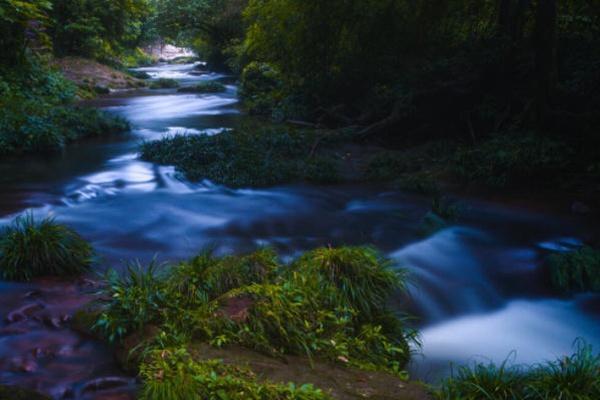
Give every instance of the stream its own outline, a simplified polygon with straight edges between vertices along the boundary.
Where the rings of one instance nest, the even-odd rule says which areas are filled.
[[[213,135],[235,126],[245,118],[239,110],[235,83],[228,77],[217,74],[196,75],[193,65],[161,65],[138,69],[147,72],[154,78],[173,78],[188,86],[203,80],[219,80],[227,85],[227,91],[219,94],[181,94],[172,89],[124,91],[89,102],[89,106],[100,107],[129,119],[133,131],[123,136],[90,140],[69,147],[62,155],[44,159],[25,159],[0,163],[0,226],[8,224],[17,215],[29,209],[38,217],[51,216],[75,229],[92,242],[99,256],[98,274],[110,267],[122,268],[124,261],[132,259],[174,261],[187,258],[207,247],[213,247],[218,254],[247,251],[269,244],[288,259],[316,246],[348,244],[373,244],[411,273],[411,304],[398,300],[394,303],[416,316],[422,344],[410,367],[412,376],[432,382],[449,373],[451,365],[480,360],[501,362],[509,356],[519,363],[541,362],[571,353],[573,341],[581,337],[600,351],[600,296],[588,294],[563,299],[549,289],[548,278],[541,267],[545,256],[552,251],[568,251],[576,248],[591,234],[589,224],[570,216],[549,215],[542,212],[470,199],[458,199],[462,211],[459,223],[424,238],[421,221],[430,208],[430,199],[369,185],[341,185],[327,186],[293,185],[264,189],[229,189],[209,182],[191,183],[182,179],[172,167],[156,165],[138,160],[138,144],[174,134]],[[25,284],[0,282],[0,384],[13,384],[42,391],[57,399],[129,399],[135,396],[136,380],[120,372],[107,346],[70,329],[68,322],[77,308],[88,302],[100,276],[95,274],[70,282],[46,279]]]

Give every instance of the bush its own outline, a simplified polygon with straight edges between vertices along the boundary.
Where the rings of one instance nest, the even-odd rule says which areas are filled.
[[[261,187],[303,181],[331,182],[338,180],[335,166],[331,161],[310,157],[317,135],[314,131],[297,131],[284,127],[263,127],[255,128],[243,127],[213,136],[199,135],[191,136],[179,135],[152,142],[144,143],[141,148],[141,155],[144,160],[158,163],[175,165],[190,180],[208,179],[214,182],[231,187]],[[327,141],[322,141],[324,147]]]
[[[267,63],[252,62],[244,68],[242,73],[239,94],[240,98],[250,114],[255,115],[271,115],[271,114],[283,97],[282,93],[282,80],[279,72]]]
[[[511,399],[520,400],[540,400],[553,399],[576,400],[590,400],[600,398],[600,355],[594,355],[592,348],[580,340],[575,343],[575,353],[568,357],[554,361],[529,367],[510,365],[507,360],[499,366],[492,364],[476,364],[471,367],[461,367],[455,375],[444,381],[441,389],[437,392],[436,397],[440,399],[450,399],[478,400],[482,399],[499,400]]]
[[[179,83],[177,80],[165,78],[161,78],[157,80],[150,83],[149,88],[152,89],[168,89],[177,88],[179,87]]]
[[[544,178],[552,175],[557,171],[561,171],[567,164],[569,152],[568,147],[561,143],[548,138],[525,133],[520,135],[510,134],[499,135],[475,147],[469,148],[463,148],[458,151],[454,160],[456,169],[459,176],[468,181],[477,182],[492,186],[502,186],[524,182],[531,182],[533,178]]]
[[[200,94],[211,93],[220,93],[226,91],[226,86],[218,82],[210,81],[206,81],[208,82],[203,82],[194,86],[190,87],[183,87],[178,89],[178,92],[187,93],[196,93]]]
[[[56,223],[53,219],[47,218],[37,222],[30,213],[16,218],[10,226],[5,228],[0,237],[0,275],[3,280],[11,280],[26,281],[39,276],[70,276],[85,272],[93,262],[93,251],[91,245],[69,227]]]
[[[142,71],[131,71],[131,70],[127,72],[136,79],[147,80],[152,78],[151,75],[146,72]]]
[[[569,253],[551,255],[548,260],[548,264],[551,276],[552,283],[554,287],[566,293],[573,293],[590,291],[595,292],[600,292],[600,251],[586,246]]]

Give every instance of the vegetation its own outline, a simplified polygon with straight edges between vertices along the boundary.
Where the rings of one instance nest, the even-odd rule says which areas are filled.
[[[191,136],[179,135],[152,142],[144,143],[141,148],[142,159],[162,164],[174,165],[190,180],[206,179],[231,187],[255,187],[275,185],[297,181],[308,181],[321,183],[334,182],[338,179],[335,166],[331,161],[312,154],[314,144],[319,142],[323,148],[330,142],[336,140],[334,135],[320,140],[317,132],[310,130],[295,130],[284,126],[274,127],[261,127],[246,126],[226,132],[214,136],[197,135]]]
[[[460,367],[455,375],[444,382],[442,389],[436,394],[439,399],[453,399],[476,400],[482,399],[541,400],[548,399],[587,400],[596,399],[600,394],[600,355],[594,353],[590,346],[581,341],[576,341],[574,354],[568,357],[529,368],[509,364],[508,360],[498,366],[493,364],[476,364],[471,367]]]
[[[258,400],[320,400],[330,398],[321,391],[309,385],[296,386],[293,382],[287,385],[270,383],[262,381],[258,382],[257,377],[251,370],[237,366],[225,365],[221,360],[194,361],[185,348],[175,348],[149,351],[148,362],[144,363],[140,374],[145,383],[140,396],[144,400],[187,400],[222,399],[243,400],[247,399]]]
[[[177,88],[179,87],[179,83],[177,80],[166,78],[161,78],[157,80],[150,83],[149,88],[152,89],[168,89]]]
[[[78,274],[88,269],[93,261],[93,248],[71,228],[57,223],[52,219],[47,218],[37,222],[31,213],[16,218],[11,225],[5,228],[0,235],[0,278],[6,280],[26,281],[39,276],[70,276]]]
[[[208,82],[203,82],[191,87],[183,87],[178,89],[178,92],[187,93],[197,93],[201,94],[210,93],[220,93],[226,91],[226,86],[218,82],[210,81],[206,81]]]
[[[551,255],[548,260],[548,265],[550,270],[551,278],[554,287],[566,293],[574,293],[590,291],[595,292],[600,292],[600,251],[587,246],[585,246],[577,250],[569,253],[559,253]]]
[[[243,398],[242,392],[251,398],[269,399],[290,398],[327,398],[309,386],[274,385],[257,382],[256,377],[242,368],[227,367],[216,361],[194,362],[188,354],[190,343],[200,341],[219,347],[237,344],[272,356],[300,355],[367,370],[382,370],[405,377],[403,369],[410,356],[410,343],[415,340],[415,334],[400,318],[387,309],[387,302],[392,293],[405,290],[405,276],[370,247],[356,248],[318,249],[305,254],[288,266],[282,265],[272,250],[264,249],[245,256],[214,257],[211,253],[204,253],[171,269],[170,273],[162,273],[152,265],[145,271],[130,268],[124,276],[110,273],[105,293],[108,300],[95,325],[108,339],[115,341],[138,332],[150,325],[159,327],[160,333],[142,343],[141,371],[146,383],[142,391],[147,398],[213,398],[221,389],[231,398]],[[159,380],[151,379],[158,371],[165,371]]]

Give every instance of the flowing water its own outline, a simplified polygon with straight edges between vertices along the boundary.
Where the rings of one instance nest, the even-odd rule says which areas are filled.
[[[461,224],[449,227],[429,237],[422,236],[422,221],[430,206],[428,199],[371,186],[345,185],[322,187],[297,185],[263,189],[231,190],[208,182],[190,183],[180,178],[173,168],[140,161],[136,153],[139,143],[178,133],[192,135],[215,135],[244,119],[237,108],[236,87],[224,76],[216,74],[196,75],[193,65],[163,65],[143,69],[154,77],[178,78],[184,86],[215,78],[228,84],[226,93],[205,95],[179,94],[174,90],[142,90],[118,93],[90,103],[130,119],[133,131],[125,136],[89,141],[69,147],[62,156],[5,162],[0,167],[0,225],[8,224],[14,216],[29,208],[38,216],[51,216],[72,226],[93,243],[100,257],[99,271],[131,259],[151,260],[155,255],[161,260],[182,260],[211,245],[221,254],[246,251],[264,245],[272,245],[288,258],[320,245],[373,244],[410,271],[413,283],[410,303],[397,299],[398,306],[409,310],[418,317],[423,346],[411,366],[414,375],[432,381],[448,373],[451,363],[461,363],[480,359],[502,361],[512,353],[517,362],[539,362],[569,353],[574,339],[581,337],[600,349],[600,296],[582,295],[572,298],[557,298],[548,288],[547,279],[540,265],[549,251],[568,251],[579,246],[590,230],[578,220],[463,199]],[[68,321],[74,311],[88,300],[95,287],[95,275],[72,282],[42,280],[28,284],[0,283],[0,382],[35,388],[58,398],[103,399],[134,398],[135,380],[119,371],[106,346],[69,329]]]

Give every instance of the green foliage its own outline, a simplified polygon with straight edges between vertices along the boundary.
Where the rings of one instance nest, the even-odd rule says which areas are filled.
[[[368,320],[372,320],[384,310],[386,301],[395,290],[406,290],[404,277],[400,276],[398,270],[392,269],[389,261],[382,258],[378,252],[368,247],[342,247],[340,248],[322,248],[307,253],[295,263],[295,267],[302,273],[315,274],[324,279],[325,284],[332,285],[341,296],[340,303],[348,305],[356,310]]]
[[[67,226],[56,223],[53,219],[47,218],[37,222],[31,213],[16,218],[11,225],[3,229],[0,235],[0,277],[5,280],[27,281],[33,278],[41,276],[70,276],[82,273],[89,268],[93,260],[93,251],[91,245],[82,238],[73,230]]]
[[[440,399],[453,399],[476,400],[484,399],[495,400],[548,400],[553,399],[576,400],[591,400],[600,397],[600,355],[594,354],[592,348],[579,339],[575,346],[575,353],[568,357],[544,364],[539,364],[528,368],[524,366],[510,365],[507,360],[499,366],[492,364],[476,364],[472,367],[460,367],[455,375],[445,381],[436,397]]]
[[[117,340],[125,335],[141,331],[148,324],[159,326],[164,332],[143,346],[146,354],[156,348],[186,345],[192,337],[218,347],[236,343],[271,355],[293,354],[320,358],[368,370],[385,370],[404,377],[402,369],[410,357],[409,343],[415,340],[415,334],[404,322],[386,308],[386,304],[392,292],[405,289],[405,278],[402,271],[391,269],[390,263],[371,248],[341,248],[337,249],[318,249],[299,258],[290,266],[283,266],[271,250],[263,249],[249,255],[217,258],[206,252],[173,268],[168,275],[159,275],[152,265],[146,273],[136,268],[125,276],[111,275],[105,289],[107,301],[96,325],[110,340]]]
[[[248,111],[251,115],[270,115],[273,110],[282,99],[282,79],[278,71],[268,64],[264,63],[252,62],[245,67],[242,73],[240,86],[239,95]]]
[[[144,160],[165,164],[175,165],[190,180],[206,179],[231,187],[260,187],[307,180],[326,181],[330,182],[337,180],[336,168],[330,162],[311,157],[312,146],[317,139],[317,132],[306,130],[295,130],[285,127],[255,127],[245,126],[213,136],[198,135],[192,136],[179,135],[152,142],[144,143],[141,148],[141,153]],[[337,140],[333,137],[320,142],[327,147],[327,141]]]
[[[474,147],[461,149],[456,153],[455,164],[457,173],[465,180],[477,182],[492,186],[503,186],[518,183],[525,181],[530,182],[531,178],[548,176],[564,168],[568,161],[569,149],[564,144],[551,139],[530,134],[513,135],[504,135],[496,136]]]
[[[178,89],[178,92],[187,93],[197,93],[201,94],[208,93],[220,93],[226,91],[226,86],[218,82],[212,81],[206,81],[208,82],[203,82],[191,87],[183,87]]]
[[[551,255],[548,260],[548,264],[552,281],[554,287],[566,293],[573,293],[590,291],[595,292],[600,292],[600,251],[594,249],[590,247],[585,246],[577,250],[569,253],[559,253]]]
[[[132,49],[128,58],[132,56],[135,58],[135,49],[143,35],[144,22],[149,16],[150,9],[148,0],[64,0],[58,1],[54,0],[50,14],[53,22],[50,28],[50,34],[52,38],[55,52],[60,56],[71,55],[78,55],[111,62],[124,52],[125,47]]]
[[[331,398],[310,385],[297,386],[292,383],[286,384],[277,384],[263,381],[259,382],[256,375],[248,369],[239,366],[227,365],[218,360],[194,361],[186,349],[178,348],[151,351],[146,362],[142,364],[140,375],[145,382],[140,395],[141,400],[221,400],[225,399],[242,400],[322,400]]]
[[[76,88],[58,73],[49,69],[35,60],[30,60],[30,64],[17,71],[0,68],[1,72],[6,72],[0,79],[0,156],[5,156],[26,153],[39,153],[60,150],[68,143],[84,137],[114,134],[128,130],[129,126],[127,122],[120,118],[112,116],[97,109],[72,107]]]
[[[166,78],[161,78],[157,80],[150,83],[149,88],[152,89],[168,89],[177,88],[179,87],[179,83],[177,80]]]
[[[138,262],[128,264],[124,275],[112,270],[107,273],[106,280],[107,288],[105,289],[110,295],[110,301],[107,306],[108,312],[102,312],[92,328],[105,335],[110,342],[117,342],[130,333],[143,330],[144,327],[153,322],[159,322],[168,304],[164,281],[161,275],[161,267],[156,261],[152,261],[148,266],[143,266]]]
[[[407,162],[402,156],[396,153],[383,152],[376,155],[370,160],[364,175],[365,179],[372,181],[390,181],[397,178],[409,169]]]
[[[207,62],[212,69],[227,69],[230,49],[234,48],[243,36],[245,26],[242,20],[242,13],[247,4],[247,0],[158,0],[156,4],[155,24],[157,31],[164,39],[193,47],[200,57]]]

